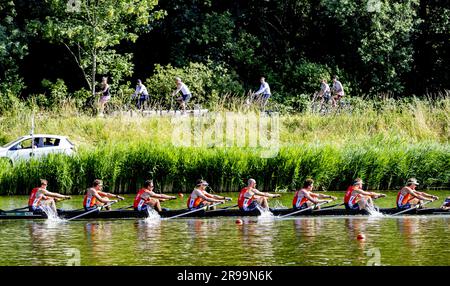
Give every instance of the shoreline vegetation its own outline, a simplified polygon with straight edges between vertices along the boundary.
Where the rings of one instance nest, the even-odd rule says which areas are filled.
[[[425,188],[441,188],[450,189],[450,97],[442,97],[437,99],[377,100],[355,101],[351,112],[333,113],[325,115],[314,114],[307,110],[299,113],[280,113],[279,133],[277,154],[271,158],[261,158],[261,148],[232,146],[227,148],[212,144],[196,147],[178,147],[171,144],[174,126],[170,117],[135,117],[123,116],[99,118],[81,114],[74,114],[75,110],[69,108],[53,111],[24,108],[0,116],[0,144],[6,143],[20,136],[29,134],[31,115],[34,110],[36,126],[35,133],[44,133],[65,135],[77,145],[77,156],[69,157],[52,155],[42,160],[18,163],[13,166],[4,161],[0,162],[0,195],[16,195],[27,194],[40,178],[46,178],[54,189],[65,194],[81,194],[95,178],[104,179],[107,191],[118,193],[134,193],[145,179],[153,178],[158,189],[164,192],[190,192],[195,180],[202,177],[208,181],[216,192],[239,191],[248,177],[257,179],[260,189],[267,191],[288,191],[299,186],[306,177],[313,177],[320,190],[344,190],[354,177],[363,177],[370,189],[395,189],[402,186],[408,177],[416,177]],[[230,110],[216,108],[215,112],[222,113]],[[186,120],[195,120],[192,116]]]

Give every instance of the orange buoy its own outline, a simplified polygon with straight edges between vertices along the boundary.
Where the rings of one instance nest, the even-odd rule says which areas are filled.
[[[238,225],[242,225],[243,223],[244,222],[240,219],[238,219],[234,222]]]
[[[357,235],[357,239],[360,240],[365,240],[365,238],[366,238],[364,234],[361,233]]]
[[[182,198],[184,197],[183,193],[178,193],[178,195],[181,199]]]

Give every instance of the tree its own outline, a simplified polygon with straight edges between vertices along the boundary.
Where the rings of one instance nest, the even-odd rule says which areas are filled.
[[[19,93],[23,86],[18,75],[18,60],[22,59],[26,54],[27,56],[28,48],[26,42],[26,35],[19,27],[16,22],[16,18],[17,14],[13,0],[9,1],[4,1],[0,2],[0,77],[1,89],[13,87],[13,94],[16,95]]]
[[[123,41],[130,41],[134,43],[137,39],[140,33],[148,31],[151,27],[152,22],[163,17],[165,12],[154,9],[158,2],[158,0],[47,0],[52,14],[46,17],[43,22],[37,21],[30,22],[30,28],[42,32],[43,37],[54,43],[58,43],[64,45],[78,65],[90,90],[95,94],[96,75],[100,73],[109,73],[116,77],[115,80],[119,81],[122,76],[132,76],[133,65],[131,62],[132,54],[120,54],[113,47],[117,46]]]
[[[356,58],[351,67],[357,71],[364,90],[372,94],[385,92],[400,94],[406,89],[406,77],[412,68],[414,55],[412,41],[416,26],[420,21],[417,15],[418,0],[393,1],[381,0],[351,1],[321,0],[326,12],[330,18],[334,20],[336,28],[341,35],[340,44],[348,49],[344,57]]]

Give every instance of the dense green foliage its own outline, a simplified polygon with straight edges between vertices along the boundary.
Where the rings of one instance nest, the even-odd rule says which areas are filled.
[[[79,0],[58,1],[54,0],[38,1],[10,0],[0,3],[0,72],[2,110],[14,107],[14,97],[28,97],[35,94],[49,95],[48,87],[41,84],[44,79],[55,82],[59,79],[63,80],[72,98],[84,106],[87,100],[83,89],[94,91],[100,76],[110,76],[113,84],[113,94],[123,96],[133,87],[136,78],[146,79],[157,101],[165,97],[173,79],[169,80],[176,72],[184,77],[187,84],[197,92],[194,102],[203,103],[214,99],[219,94],[243,95],[246,90],[255,90],[259,85],[258,79],[262,75],[266,76],[274,93],[271,101],[290,106],[299,105],[298,97],[308,97],[319,88],[320,80],[338,74],[347,94],[353,96],[372,96],[387,94],[403,97],[413,95],[420,96],[449,89],[449,59],[450,9],[445,1],[399,0],[336,1],[332,0],[265,1],[183,0],[113,0],[101,1]],[[225,81],[216,81],[226,74]],[[205,80],[205,73],[213,72]]]

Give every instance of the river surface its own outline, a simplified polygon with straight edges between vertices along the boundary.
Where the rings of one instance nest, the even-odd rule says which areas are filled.
[[[292,266],[317,265],[450,265],[449,237],[450,233],[450,215],[433,216],[369,217],[334,217],[310,218],[304,217],[279,220],[268,217],[242,217],[243,224],[238,226],[235,222],[236,218],[218,218],[198,219],[182,218],[170,220],[150,219],[93,220],[56,221],[48,220],[20,220],[14,221],[0,220],[0,265],[231,265],[235,266],[278,265]],[[27,197],[0,197],[0,209],[9,209],[23,206]],[[81,197],[77,197],[58,206],[69,209],[80,207]],[[173,207],[181,207],[186,198],[171,203]],[[291,201],[286,198],[273,204],[286,205]],[[128,203],[121,202],[123,207],[129,204],[133,196],[127,196]],[[365,235],[364,241],[356,239],[359,234]],[[444,193],[437,193],[443,199]]]

